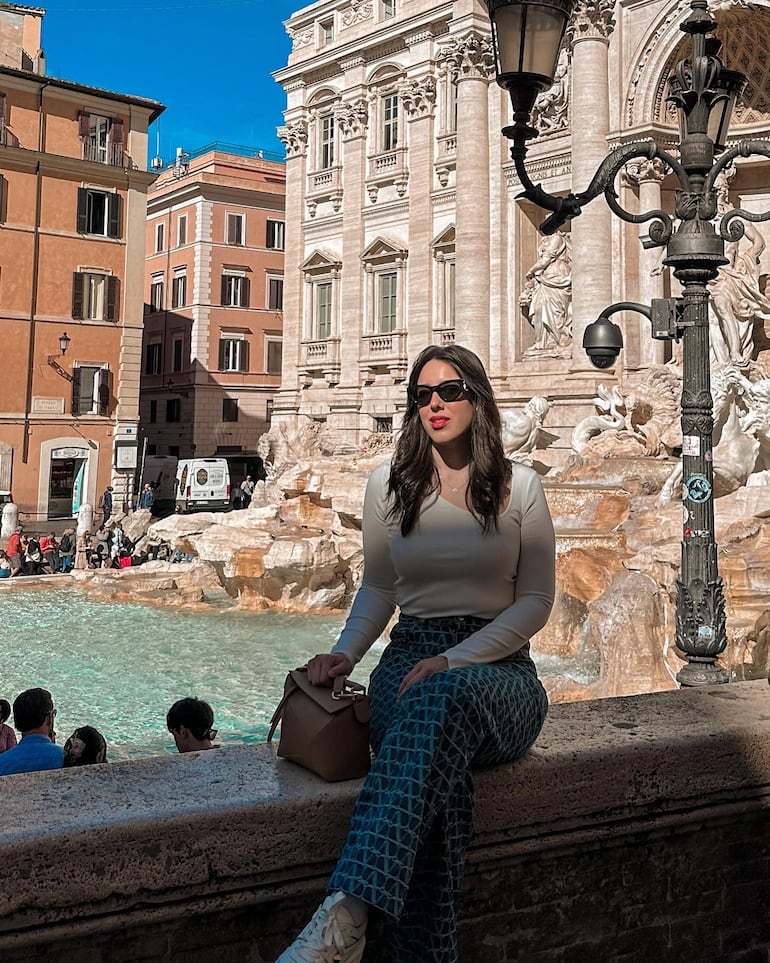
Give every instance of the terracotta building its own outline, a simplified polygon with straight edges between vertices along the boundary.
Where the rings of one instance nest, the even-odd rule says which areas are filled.
[[[176,161],[162,172],[150,190],[146,231],[145,286],[145,320],[142,375],[141,426],[147,455],[206,456],[221,454],[245,456],[255,451],[258,438],[269,427],[273,396],[280,382],[283,320],[284,210],[285,164],[264,158],[263,152],[213,145],[194,155],[177,151]]]
[[[417,352],[428,344],[456,341],[475,350],[488,365],[501,405],[516,409],[537,394],[551,402],[545,425],[557,438],[550,451],[563,462],[576,421],[592,413],[598,383],[611,384],[668,359],[669,346],[651,340],[649,322],[632,313],[622,318],[626,347],[616,368],[599,374],[590,367],[582,347],[583,331],[610,302],[667,297],[673,283],[661,264],[661,249],[644,249],[639,240],[650,226],[624,223],[598,197],[546,247],[537,229],[546,214],[520,198],[521,187],[501,128],[511,123],[511,100],[496,84],[488,12],[482,0],[322,0],[297,10],[286,23],[293,47],[287,66],[275,75],[286,91],[285,125],[279,132],[287,148],[286,270],[283,383],[275,404],[275,423],[299,426],[315,420],[341,445],[360,443],[369,433],[397,427],[405,404],[404,377]],[[676,110],[667,101],[667,82],[688,43],[679,26],[686,6],[665,0],[615,4],[612,0],[580,0],[565,40],[554,86],[540,97],[532,118],[541,135],[530,144],[528,162],[531,178],[553,194],[584,191],[607,151],[648,137],[671,149],[678,139]],[[732,136],[766,138],[770,132],[767,56],[761,40],[770,25],[768,5],[726,2],[716,12],[725,63],[751,78],[733,116]],[[617,180],[618,202],[631,213],[673,208],[674,176],[658,160],[631,164]],[[767,159],[739,160],[729,187],[731,204],[756,213],[770,206]],[[546,324],[537,316],[535,290],[546,264],[559,257],[565,304]],[[759,317],[754,329],[755,356],[770,343]],[[770,244],[763,244],[759,275],[770,273]],[[756,227],[770,241],[767,223]]]
[[[112,483],[117,506],[131,497],[136,449],[143,305],[142,276],[147,189],[155,175],[147,172],[147,129],[164,108],[156,102],[45,76],[39,37],[44,10],[3,3],[0,12],[0,331],[4,352],[0,396],[0,490],[11,490],[23,516],[35,520],[72,516],[84,502],[96,504],[99,492]]]

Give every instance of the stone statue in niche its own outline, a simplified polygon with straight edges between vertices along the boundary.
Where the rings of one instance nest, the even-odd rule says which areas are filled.
[[[568,122],[569,84],[568,71],[569,63],[567,49],[563,48],[559,56],[553,84],[549,89],[539,94],[535,101],[531,116],[533,125],[543,136],[567,129]]]
[[[571,278],[572,268],[571,243],[569,236],[561,231],[543,238],[538,247],[537,259],[525,275],[526,283],[519,302],[535,332],[535,342],[525,353],[525,357],[535,355],[565,357],[569,355],[572,336]]]
[[[538,446],[539,439],[545,418],[550,408],[550,403],[546,398],[539,396],[534,396],[525,406],[521,412],[504,409],[501,413],[503,446],[506,455],[516,461],[528,461],[531,454]]]
[[[760,285],[760,258],[766,246],[764,238],[751,222],[744,222],[745,228],[744,235],[739,241],[726,243],[724,252],[730,263],[721,267],[717,277],[711,286],[710,313],[710,335],[712,364],[728,364],[746,368],[751,361],[754,347],[753,328],[756,321],[770,320],[770,301],[762,292]],[[734,167],[732,173],[721,173],[715,184],[719,218],[732,209],[729,200],[729,180],[734,174]]]

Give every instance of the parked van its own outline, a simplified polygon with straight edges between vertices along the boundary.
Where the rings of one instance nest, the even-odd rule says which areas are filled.
[[[231,490],[228,464],[224,458],[195,458],[178,460],[176,476],[176,511],[183,512],[207,510],[211,511],[229,509]]]
[[[139,495],[146,484],[150,484],[154,492],[153,514],[162,514],[173,511],[175,507],[177,485],[176,480],[177,474],[178,458],[174,456],[146,456],[143,463],[141,477],[137,491]]]

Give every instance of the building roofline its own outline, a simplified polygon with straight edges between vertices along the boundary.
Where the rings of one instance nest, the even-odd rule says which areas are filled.
[[[42,17],[46,14],[46,9],[11,2],[7,2],[7,0],[0,0],[0,10],[5,9],[9,9],[14,12],[19,12],[25,14],[38,15]]]
[[[152,99],[126,94],[86,85],[25,70],[0,65],[0,76],[12,76],[35,82],[41,86],[50,86],[98,97],[104,97],[148,109],[151,113],[149,123],[154,122],[166,108],[163,104]]]

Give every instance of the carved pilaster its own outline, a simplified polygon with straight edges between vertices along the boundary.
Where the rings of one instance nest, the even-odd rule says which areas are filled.
[[[571,46],[581,39],[608,39],[615,26],[614,10],[615,6],[614,0],[579,0],[568,28],[568,41]]]
[[[454,80],[459,81],[466,79],[480,79],[489,81],[494,75],[494,54],[490,38],[476,33],[470,33],[461,38],[456,38],[439,52],[439,62],[446,63],[450,70]]]
[[[399,101],[403,106],[409,119],[415,119],[426,116],[434,111],[436,99],[436,81],[429,76],[419,80],[408,81],[399,88]]]
[[[334,108],[334,122],[345,140],[365,135],[367,129],[368,121],[368,106],[365,100],[361,99],[354,102],[340,104]]]
[[[306,155],[308,138],[308,126],[306,121],[301,120],[294,123],[282,126],[276,129],[279,139],[285,144],[287,160]]]

